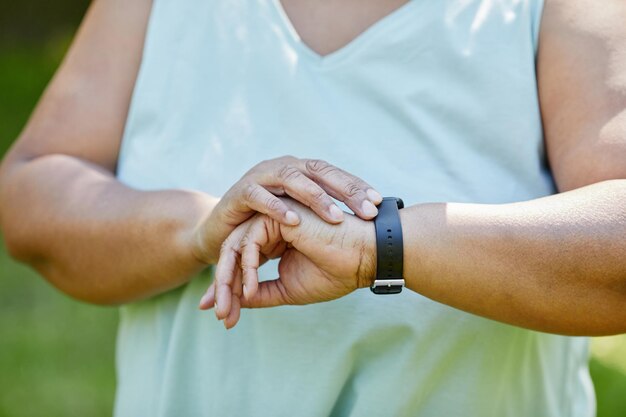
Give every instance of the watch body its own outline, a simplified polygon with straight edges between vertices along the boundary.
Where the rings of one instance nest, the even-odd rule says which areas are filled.
[[[376,278],[373,284],[370,288],[373,293],[378,294],[397,294],[401,292],[405,284],[403,277],[403,244],[402,231],[399,214],[399,209],[404,208],[404,203],[400,198],[392,197],[385,197],[378,207],[378,215],[374,220],[376,232],[377,254],[377,263]]]

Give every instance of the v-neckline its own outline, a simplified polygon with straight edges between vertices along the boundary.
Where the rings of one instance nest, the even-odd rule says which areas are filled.
[[[381,32],[392,26],[406,16],[410,15],[410,11],[418,5],[423,3],[424,0],[409,0],[404,4],[389,13],[376,21],[347,43],[335,50],[327,54],[322,55],[315,51],[303,41],[284,8],[280,0],[269,0],[273,3],[274,9],[277,13],[279,22],[296,51],[317,65],[325,67],[333,65],[346,58]]]

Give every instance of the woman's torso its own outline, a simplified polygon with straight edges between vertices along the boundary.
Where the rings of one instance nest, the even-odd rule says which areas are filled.
[[[155,0],[142,63],[132,102],[119,161],[119,180],[139,189],[190,188],[220,196],[258,161],[288,154],[310,158],[322,158],[363,178],[385,194],[401,196],[407,204],[431,201],[498,203],[531,199],[555,192],[546,167],[536,87],[534,62],[542,0],[412,0],[378,22],[345,46],[323,58],[301,42],[278,0]],[[244,311],[238,327],[226,332],[212,315],[196,310],[199,298],[211,279],[210,270],[171,293],[123,307],[118,343],[118,376],[117,416],[344,416],[593,416],[593,398],[586,366],[587,340],[532,332],[467,314],[407,291],[392,297],[377,297],[364,289],[332,302],[308,306]],[[262,267],[263,279],[275,278],[275,263]]]

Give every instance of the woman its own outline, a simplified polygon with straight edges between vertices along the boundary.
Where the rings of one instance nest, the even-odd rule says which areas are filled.
[[[619,0],[606,1],[601,11],[590,0],[462,1],[269,1],[141,1],[97,0],[92,6],[70,52],[14,148],[3,163],[1,181],[3,230],[12,255],[35,266],[47,279],[72,296],[96,303],[123,303],[119,336],[116,416],[275,415],[353,415],[592,416],[594,405],[587,369],[587,340],[557,335],[611,334],[624,331],[626,168],[624,22],[626,11]],[[377,297],[360,288],[370,284],[375,263],[372,222],[381,195],[360,178],[366,178],[384,194],[402,197],[408,208],[401,210],[407,290],[396,296]],[[231,332],[193,308],[213,277],[218,257],[223,267],[218,279],[216,314]],[[257,255],[280,256],[280,282],[254,285]],[[245,307],[314,303],[307,306],[249,310],[239,318],[238,302]],[[330,197],[345,201],[356,217],[333,210]],[[229,269],[248,246],[252,261]],[[210,289],[201,306],[211,308],[216,294]],[[275,278],[277,271],[260,269],[262,279]],[[319,290],[323,281],[338,291]]]

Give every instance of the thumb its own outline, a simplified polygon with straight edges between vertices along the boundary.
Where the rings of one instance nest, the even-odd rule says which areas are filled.
[[[241,297],[241,308],[263,308],[293,304],[289,297],[281,279],[279,278],[272,280],[259,282],[257,291],[248,299]]]

